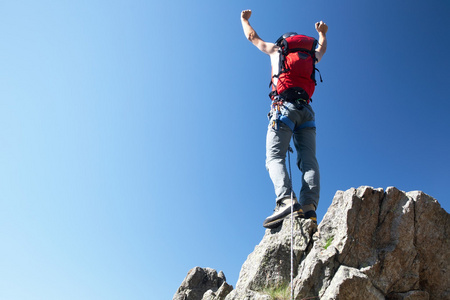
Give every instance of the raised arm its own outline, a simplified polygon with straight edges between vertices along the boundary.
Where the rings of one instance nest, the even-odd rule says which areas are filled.
[[[326,34],[328,30],[328,26],[322,21],[315,23],[315,27],[319,35],[318,47],[316,49],[316,57],[318,63],[322,58],[326,51],[327,47],[327,41]]]
[[[266,54],[270,55],[274,53],[278,50],[278,46],[272,43],[263,41],[257,34],[256,32],[250,24],[249,21],[250,15],[251,17],[252,11],[250,10],[245,10],[241,12],[241,21],[244,33],[247,39],[261,51]]]

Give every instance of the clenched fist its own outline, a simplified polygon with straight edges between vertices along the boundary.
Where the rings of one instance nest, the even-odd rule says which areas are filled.
[[[247,20],[251,17],[252,11],[250,10],[245,10],[241,12],[241,19],[246,20]]]
[[[326,34],[328,30],[328,26],[322,21],[315,23],[315,27],[318,33],[321,33]]]

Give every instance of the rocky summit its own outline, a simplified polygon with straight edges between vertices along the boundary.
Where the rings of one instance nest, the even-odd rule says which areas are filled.
[[[194,299],[207,300],[224,299],[229,294],[233,287],[227,284],[225,276],[222,272],[217,273],[216,269],[195,267],[189,271],[187,277],[183,281],[177,292],[173,298],[173,300],[181,300]]]
[[[435,199],[420,191],[404,192],[390,186],[385,190],[365,186],[337,192],[327,212],[318,227],[311,220],[295,219],[293,244],[294,254],[294,300],[331,299],[345,300],[356,299],[421,300],[450,299],[450,276],[448,269],[450,262],[450,244],[449,240],[450,216]],[[290,299],[291,245],[291,221],[289,217],[276,229],[267,229],[261,242],[248,257],[242,267],[235,289],[226,283],[225,275],[209,268],[203,269],[198,267],[191,270],[174,296],[173,300],[257,300]]]

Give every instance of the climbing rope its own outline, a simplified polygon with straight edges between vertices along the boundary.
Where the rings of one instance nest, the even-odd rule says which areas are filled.
[[[289,176],[291,188],[291,250],[291,263],[290,282],[291,292],[290,296],[291,300],[294,300],[293,295],[294,290],[293,283],[293,263],[294,259],[293,254],[293,238],[294,232],[293,211],[293,205],[294,207],[293,198],[294,200],[293,194],[293,190],[292,175],[290,159],[290,153],[293,153],[293,151],[290,145],[289,144],[288,153],[288,154]]]

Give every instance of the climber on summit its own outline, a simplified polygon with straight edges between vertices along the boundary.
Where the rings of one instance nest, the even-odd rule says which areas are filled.
[[[248,40],[261,51],[270,56],[272,71],[272,91],[269,95],[272,100],[269,116],[270,120],[266,138],[266,167],[274,186],[276,197],[276,206],[272,215],[265,219],[263,226],[267,228],[274,228],[280,225],[283,220],[290,215],[292,204],[295,215],[317,222],[316,210],[319,202],[320,186],[319,166],[316,157],[316,137],[315,114],[310,104],[315,87],[315,64],[321,60],[327,48],[326,34],[329,27],[322,21],[316,23],[315,28],[319,35],[319,40],[292,32],[287,33],[280,37],[276,43],[265,42],[258,35],[248,21],[253,11],[244,9],[241,13],[241,21],[244,33]],[[286,166],[286,153],[290,150],[290,141],[292,136],[297,153],[297,165],[302,173],[302,184],[299,203],[291,187],[291,181]]]

